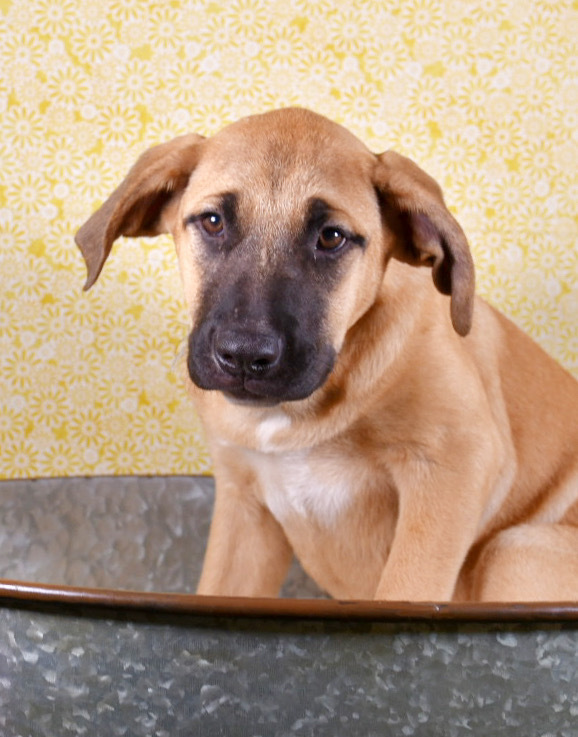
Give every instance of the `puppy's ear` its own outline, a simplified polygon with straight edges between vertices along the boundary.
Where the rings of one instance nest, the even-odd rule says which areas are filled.
[[[466,238],[460,226],[447,209],[440,186],[411,160],[392,151],[387,151],[379,156],[376,171],[376,186],[385,209],[392,208],[400,223],[400,249],[394,256],[411,264],[431,266],[434,284],[441,293],[451,295],[451,317],[453,326],[457,333],[464,336],[469,332],[472,323],[475,287],[474,265]]]
[[[169,204],[176,204],[175,199],[180,197],[199,158],[203,137],[195,134],[188,134],[149,149],[137,161],[121,184],[79,230],[75,236],[75,240],[87,264],[87,280],[83,289],[88,290],[96,281],[112,248],[114,241],[121,236],[135,237],[156,235],[168,231],[166,214]]]

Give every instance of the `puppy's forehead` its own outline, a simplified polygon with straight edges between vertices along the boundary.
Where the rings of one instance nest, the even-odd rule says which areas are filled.
[[[191,181],[191,189],[198,193],[233,191],[289,204],[295,207],[300,199],[334,194],[337,199],[355,190],[354,183],[361,180],[368,182],[376,159],[361,141],[343,127],[317,114],[302,109],[284,109],[246,118],[229,126],[205,142],[203,154]]]

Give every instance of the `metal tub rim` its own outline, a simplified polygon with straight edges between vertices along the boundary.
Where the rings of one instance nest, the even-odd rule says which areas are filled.
[[[501,603],[465,604],[429,602],[383,602],[364,600],[291,599],[273,598],[219,597],[186,594],[75,587],[15,580],[0,580],[0,607],[47,608],[65,611],[80,608],[104,614],[122,613],[126,616],[141,614],[182,615],[189,617],[212,617],[257,619],[316,620],[393,622],[464,622],[515,623],[578,622],[578,602],[516,603],[507,604]]]

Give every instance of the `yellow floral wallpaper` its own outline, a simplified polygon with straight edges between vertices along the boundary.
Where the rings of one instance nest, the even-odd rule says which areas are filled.
[[[477,266],[479,291],[520,325],[578,376],[578,197],[576,172],[578,160],[578,3],[574,0],[98,0],[0,0],[0,477],[113,474],[202,473],[211,471],[200,428],[173,365],[188,328],[170,239],[119,243],[93,291],[83,294],[84,266],[72,240],[77,227],[105,198],[144,148],[190,130],[209,135],[240,116],[279,106],[308,106],[348,126],[376,151],[392,148],[412,157],[441,182],[449,204],[469,235]]]

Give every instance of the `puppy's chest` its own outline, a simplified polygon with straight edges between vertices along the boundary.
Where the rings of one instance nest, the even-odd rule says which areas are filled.
[[[354,471],[349,471],[335,458],[318,458],[310,451],[297,451],[284,453],[251,453],[251,463],[259,481],[264,502],[276,519],[283,525],[289,522],[298,523],[311,523],[324,527],[332,527],[353,503],[357,495],[360,478]]]

